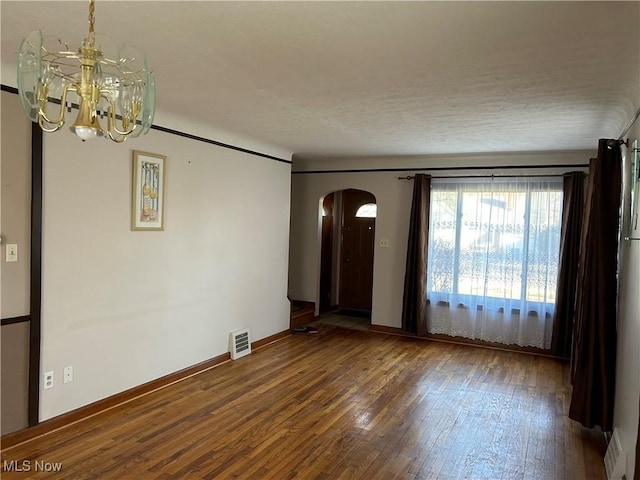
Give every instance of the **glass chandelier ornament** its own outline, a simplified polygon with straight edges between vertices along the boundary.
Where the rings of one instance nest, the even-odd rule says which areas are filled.
[[[82,141],[103,136],[120,143],[128,138],[146,134],[152,125],[155,112],[155,80],[144,56],[132,47],[125,45],[119,48],[106,36],[94,33],[94,0],[89,0],[89,32],[77,51],[70,50],[67,44],[60,40],[44,37],[40,31],[34,31],[21,42],[18,58],[18,88],[22,107],[28,117],[46,132],[55,132],[65,124],[65,113],[77,108],[78,112],[71,129]],[[107,123],[104,130],[100,123],[100,119]]]

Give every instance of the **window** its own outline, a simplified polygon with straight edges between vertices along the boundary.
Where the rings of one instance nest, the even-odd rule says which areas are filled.
[[[376,218],[377,212],[377,205],[374,203],[368,203],[359,207],[357,211],[355,216],[358,218]]]
[[[472,182],[467,179],[432,184],[427,290],[432,312],[431,333],[445,333],[492,341],[548,348],[556,293],[562,209],[562,178],[540,179],[504,179]]]

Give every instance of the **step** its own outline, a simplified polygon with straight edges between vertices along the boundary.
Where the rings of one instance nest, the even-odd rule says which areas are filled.
[[[291,300],[290,328],[294,328],[305,325],[315,320],[315,302],[310,302]]]

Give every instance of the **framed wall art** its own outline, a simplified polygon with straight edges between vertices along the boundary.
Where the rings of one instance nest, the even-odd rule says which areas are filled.
[[[132,230],[164,230],[165,194],[165,188],[166,156],[152,153],[133,150],[133,157],[132,215],[131,224]]]

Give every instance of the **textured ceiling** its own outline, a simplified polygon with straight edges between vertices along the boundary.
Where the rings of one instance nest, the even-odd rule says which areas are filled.
[[[146,53],[158,82],[158,110],[274,146],[303,158],[593,149],[599,137],[618,137],[640,104],[640,2],[276,2],[96,1],[96,31],[127,41]],[[32,29],[54,34],[75,46],[86,33],[87,2],[1,2],[2,66],[14,63],[20,40]],[[15,85],[15,79],[2,77],[3,84]]]

